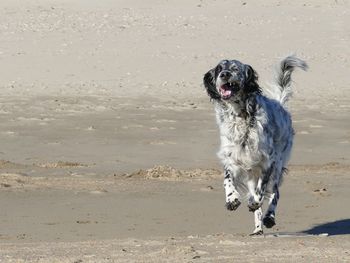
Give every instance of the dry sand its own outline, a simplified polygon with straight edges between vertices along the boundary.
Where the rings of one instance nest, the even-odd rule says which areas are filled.
[[[350,262],[350,225],[349,198],[350,176],[350,81],[349,77],[350,1],[208,1],[204,0],[156,1],[28,0],[5,0],[0,2],[0,89],[0,142],[0,262],[319,262]],[[213,110],[201,84],[203,74],[223,58],[236,58],[252,65],[259,73],[262,87],[271,80],[273,64],[280,58],[294,52],[309,62],[310,72],[295,72],[295,95],[289,106],[293,115],[296,137],[289,173],[283,185],[277,216],[277,225],[259,239],[246,236],[253,230],[253,217],[243,206],[234,213],[225,210],[219,163],[215,155],[219,141]]]

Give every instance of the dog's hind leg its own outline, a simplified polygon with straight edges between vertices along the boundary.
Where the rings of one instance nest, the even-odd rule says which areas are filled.
[[[226,200],[226,207],[227,209],[232,211],[237,209],[241,203],[239,200],[240,196],[235,185],[235,179],[236,175],[234,169],[230,169],[227,167],[225,167],[225,171],[224,185]]]
[[[279,194],[278,183],[276,182],[274,182],[273,188],[273,192],[270,197],[267,211],[265,215],[263,221],[263,225],[264,223],[265,227],[269,228],[273,227],[276,223],[275,222],[275,212],[279,198]]]
[[[268,184],[273,188],[268,192],[272,192],[271,197],[270,195],[267,211],[265,215],[263,220],[263,224],[268,228],[272,227],[276,224],[275,219],[275,214],[278,202],[280,197],[279,188],[282,178],[283,180],[283,175],[287,172],[287,168],[280,167],[276,172],[275,170],[274,178],[272,184]]]

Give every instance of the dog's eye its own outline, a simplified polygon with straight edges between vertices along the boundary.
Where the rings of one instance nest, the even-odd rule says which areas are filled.
[[[231,66],[231,68],[230,69],[234,72],[238,72],[238,70],[237,66]]]

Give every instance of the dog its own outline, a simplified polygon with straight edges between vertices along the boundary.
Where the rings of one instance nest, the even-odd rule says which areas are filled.
[[[304,61],[292,55],[282,60],[277,68],[274,83],[269,89],[263,90],[258,83],[258,75],[252,67],[237,60],[223,60],[214,68],[208,71],[204,76],[203,80],[206,91],[215,105],[216,117],[220,132],[221,145],[218,154],[224,168],[224,185],[226,200],[226,209],[235,211],[241,203],[242,199],[247,198],[249,211],[254,212],[255,229],[251,235],[263,235],[263,226],[270,228],[275,225],[275,214],[279,196],[279,190],[291,152],[294,134],[291,117],[286,107],[286,103],[292,95],[291,83],[292,85],[291,74],[297,67],[307,71],[308,66]],[[264,199],[268,199],[267,210],[263,218],[262,206]]]

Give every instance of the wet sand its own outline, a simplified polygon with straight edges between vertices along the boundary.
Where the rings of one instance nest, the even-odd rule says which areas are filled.
[[[348,77],[349,8],[348,1],[298,3],[273,1],[241,1],[182,1],[174,3],[155,1],[151,4],[140,1],[55,1],[2,1],[0,5],[0,32],[2,43],[0,50],[1,87],[0,107],[0,262],[233,262],[277,261],[292,262],[345,262],[350,260],[350,216],[347,207],[350,178],[350,124],[349,120],[350,84]],[[236,58],[252,65],[259,73],[261,86],[271,80],[273,64],[292,51],[309,62],[310,72],[294,72],[294,96],[289,104],[296,132],[295,143],[288,173],[282,186],[276,227],[265,231],[265,237],[255,238],[247,237],[253,229],[253,217],[243,203],[237,212],[225,211],[221,168],[216,156],[219,140],[213,108],[201,84],[203,74],[223,58]]]

